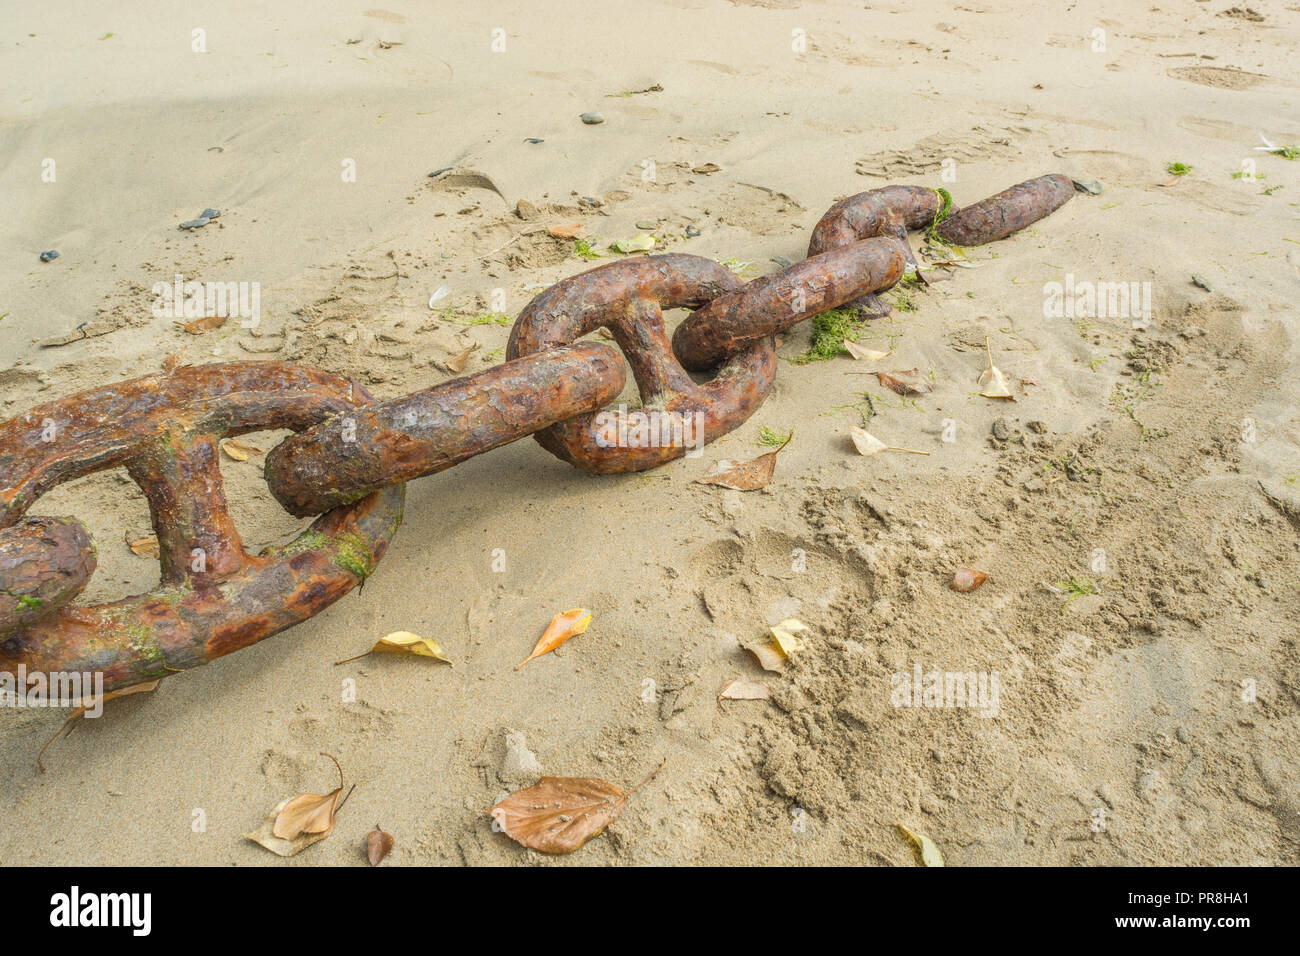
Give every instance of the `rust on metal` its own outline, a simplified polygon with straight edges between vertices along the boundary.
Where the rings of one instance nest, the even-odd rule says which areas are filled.
[[[683,456],[689,449],[687,429],[701,442],[711,441],[741,425],[756,410],[774,383],[776,346],[770,334],[738,350],[710,381],[698,386],[672,354],[661,311],[676,308],[698,309],[722,295],[739,291],[745,284],[724,266],[712,260],[686,254],[668,254],[608,263],[561,281],[534,298],[518,317],[508,341],[508,359],[554,350],[604,326],[622,349],[638,386],[643,404],[640,414],[655,413],[659,422],[673,422],[671,439],[664,441],[662,427],[653,441],[625,440],[624,431],[597,413],[581,415],[538,432],[534,437],[550,452],[584,470],[599,473],[619,473],[643,470]]]
[[[909,254],[906,243],[895,238],[883,237],[848,243],[811,257],[774,274],[751,281],[742,290],[718,297],[680,323],[672,338],[673,351],[684,367],[693,371],[712,368],[739,349],[780,332],[812,316],[857,300],[864,295],[891,287],[902,277]]]
[[[0,638],[0,671],[25,665],[28,672],[102,672],[107,692],[201,664],[251,644],[312,616],[362,582],[384,553],[401,520],[405,486],[400,484],[321,517],[292,543],[249,556],[228,514],[217,457],[217,438],[270,428],[300,429],[372,401],[364,389],[346,379],[309,368],[281,363],[243,362],[178,369],[88,391],[35,408],[22,417],[0,423],[0,529],[13,536],[32,503],[54,485],[97,471],[123,465],[144,490],[160,545],[161,582],[152,592],[96,606],[65,605]],[[10,590],[21,575],[0,565],[0,590]]]
[[[943,241],[958,245],[977,245],[999,240],[1047,216],[1070,200],[1075,192],[1072,179],[1061,174],[1048,174],[1016,185],[973,205],[951,212],[934,230]]]
[[[935,236],[945,242],[961,246],[978,245],[1001,239],[1054,212],[1074,195],[1073,181],[1062,174],[1049,174],[1016,185],[969,207],[943,209],[943,198],[937,189],[914,186],[887,186],[860,193],[834,203],[814,228],[808,250],[809,257],[870,237],[893,236],[905,244],[907,265],[920,276],[920,269],[907,243],[907,231],[932,228]],[[869,318],[888,315],[891,307],[874,293],[865,294],[848,305]],[[937,221],[942,211],[945,218]]]
[[[293,515],[318,514],[395,483],[438,472],[480,453],[508,443],[569,418],[604,407],[621,393],[627,377],[623,362],[614,348],[596,342],[585,342],[518,359],[390,401],[355,409],[286,440],[268,455],[266,465],[267,482],[278,501]]]
[[[11,527],[0,528],[0,639],[34,624],[72,601],[86,586],[96,566],[97,553],[92,537],[83,524],[75,519],[27,516]]]
[[[313,616],[365,579],[382,556],[402,519],[405,483],[529,434],[553,454],[589,472],[620,473],[655,467],[719,437],[749,419],[773,386],[776,361],[774,335],[811,316],[846,304],[873,315],[889,311],[877,297],[917,266],[907,242],[908,230],[927,229],[936,241],[971,246],[1000,239],[1053,212],[1074,195],[1070,178],[1054,174],[1027,181],[965,209],[946,208],[940,190],[890,185],[838,201],[814,228],[807,260],[748,284],[714,260],[679,254],[623,259],[560,281],[532,300],[511,328],[505,364],[380,404],[350,380],[309,368],[274,362],[243,362],[178,369],[72,395],[0,424],[0,670],[102,672],[106,692],[151,680],[240,649]],[[124,467],[145,493],[159,542],[161,583],[149,593],[91,607],[73,604],[95,570],[95,544],[76,519],[26,516],[38,497],[62,482],[113,467]],[[227,509],[218,456],[219,439],[274,427],[299,432],[267,455],[266,476],[276,498],[295,515],[322,514],[296,541],[248,555]],[[627,373],[617,351],[601,343],[576,341],[602,327],[609,330],[631,369],[643,402],[639,409],[608,408],[623,389]],[[668,341],[662,310],[694,309]],[[714,372],[699,385],[686,369]]]

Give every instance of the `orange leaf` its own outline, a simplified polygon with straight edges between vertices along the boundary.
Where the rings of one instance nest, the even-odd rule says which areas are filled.
[[[538,642],[530,655],[515,668],[516,671],[532,660],[554,650],[571,638],[585,632],[591,621],[591,612],[584,608],[575,608],[556,615]]]

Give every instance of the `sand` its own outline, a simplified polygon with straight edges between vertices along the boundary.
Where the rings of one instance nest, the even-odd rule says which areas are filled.
[[[442,363],[474,343],[466,373],[502,360],[508,325],[460,325],[427,307],[439,285],[459,317],[518,311],[542,287],[588,267],[566,243],[527,230],[573,221],[607,242],[659,220],[660,248],[750,264],[749,276],[802,257],[814,222],[837,197],[893,182],[945,187],[963,204],[1045,171],[1103,183],[1031,229],[971,253],[973,264],[865,330],[860,344],[893,352],[883,368],[921,368],[935,388],[905,404],[848,357],[805,364],[807,324],[784,337],[775,390],[749,423],[690,459],[639,476],[587,476],[526,439],[409,486],[405,525],[367,585],[301,627],[123,700],[36,759],[62,712],[0,710],[0,861],[10,864],[362,864],[362,837],[377,822],[397,838],[390,864],[918,864],[898,822],[931,836],[951,864],[1294,864],[1300,861],[1297,365],[1298,165],[1253,147],[1300,141],[1294,110],[1300,7],[1282,0],[1250,0],[1258,16],[1226,13],[1230,1],[1072,5],[676,1],[594,6],[396,3],[371,11],[328,0],[293,10],[237,0],[179,19],[171,7],[92,2],[16,7],[6,15],[0,187],[1,414],[182,361],[292,360],[353,376],[385,399],[453,377]],[[546,858],[492,832],[486,807],[545,772],[633,784],[667,757],[667,766],[604,835],[570,857]],[[147,507],[126,474],[108,472],[56,489],[33,510],[81,517],[99,541],[101,563],[84,600],[100,601],[150,588],[158,569],[122,542],[149,532]],[[262,323],[191,336],[153,314],[152,285],[174,277],[260,283]],[[332,753],[356,787],[331,838],[284,862],[242,838],[285,796],[333,787]],[[1045,283],[1150,282],[1151,321],[1044,315]],[[916,669],[998,676],[998,710],[893,706],[893,683]],[[301,526],[272,501],[255,460],[224,463],[229,496],[249,546],[284,542]],[[718,458],[751,458],[761,427],[797,430],[768,489],[744,494],[692,483]],[[809,644],[780,675],[760,671],[742,645],[791,615],[811,626]],[[393,629],[435,636],[456,665],[384,657],[333,667]],[[515,672],[553,613],[581,604],[594,612],[588,633]],[[856,456],[847,434],[865,413],[873,435],[932,454]],[[986,337],[1017,395],[1014,404],[978,396]],[[770,684],[771,701],[717,701],[718,689],[735,677]],[[947,587],[960,565],[993,575],[973,593]],[[176,229],[208,206],[223,214],[201,231]],[[1233,179],[1250,158],[1264,180]]]

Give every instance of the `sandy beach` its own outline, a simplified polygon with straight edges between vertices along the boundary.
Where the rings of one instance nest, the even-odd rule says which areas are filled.
[[[587,475],[524,439],[408,485],[403,527],[366,585],[298,627],[118,701],[37,756],[67,712],[0,707],[0,864],[364,865],[363,838],[377,823],[396,837],[387,865],[919,864],[898,823],[931,838],[949,865],[1300,864],[1300,317],[1300,162],[1256,147],[1300,143],[1295,62],[1300,6],[1292,0],[1063,4],[650,0],[586,8],[536,3],[222,4],[79,2],[6,6],[0,50],[0,419],[85,389],[187,363],[292,361],[353,378],[383,400],[503,362],[512,318],[549,284],[622,255],[608,245],[651,233],[655,249],[718,259],[748,280],[805,258],[811,229],[836,199],[892,183],[944,188],[962,206],[1045,172],[1101,185],[1011,238],[979,247],[945,281],[888,295],[893,314],[861,325],[856,343],[888,359],[808,361],[811,322],[780,337],[775,388],[750,421],[691,457],[638,475]],[[545,774],[635,783],[668,761],[605,833],[568,857],[538,854],[494,831],[486,808]],[[56,487],[31,512],[80,517],[96,538],[100,564],[81,601],[99,603],[153,588],[159,565],[126,545],[151,533],[145,497],[120,468]],[[336,785],[326,752],[355,787],[330,838],[284,860],[244,838],[281,799]],[[260,315],[193,334],[159,313],[155,284],[185,281],[257,283]],[[275,503],[256,455],[221,462],[231,509],[250,551],[285,542],[307,525]],[[997,675],[997,707],[898,706],[898,682],[931,672]],[[695,482],[717,461],[762,455],[762,432],[794,433],[767,488],[746,493]],[[1052,284],[1135,288],[1129,315],[1052,308]],[[789,617],[809,625],[807,644],[776,674],[743,648]],[[394,630],[435,637],[454,665],[379,654],[335,667]],[[553,615],[579,605],[593,612],[589,630],[516,672]],[[874,372],[917,368],[931,390],[903,397],[881,386]],[[1014,402],[979,395],[990,353],[1011,386]],[[851,427],[924,454],[855,452]],[[733,679],[766,684],[770,700],[718,700]],[[546,230],[576,223],[600,259]],[[961,566],[991,575],[976,591],[948,586]],[[240,440],[268,452],[286,433],[256,433]],[[208,207],[221,213],[199,229],[178,229]]]

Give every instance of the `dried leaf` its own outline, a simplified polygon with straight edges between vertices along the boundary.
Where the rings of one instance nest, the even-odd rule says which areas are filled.
[[[784,656],[788,657],[797,652],[805,649],[806,645],[803,639],[797,635],[811,632],[810,628],[801,621],[792,618],[784,620],[776,626],[770,628],[774,644]]]
[[[128,539],[126,543],[131,551],[138,556],[152,557],[157,558],[160,553],[160,547],[158,539],[156,535],[149,535],[136,539]]]
[[[843,345],[846,351],[856,360],[880,361],[892,353],[887,351],[878,351],[865,348],[845,339]]]
[[[554,650],[572,637],[582,634],[588,627],[592,617],[591,612],[584,608],[574,608],[554,616],[550,624],[535,646],[531,654],[515,668],[516,671],[532,660]]]
[[[989,577],[987,573],[962,566],[955,571],[950,587],[954,590],[961,592],[973,591],[981,586]]]
[[[918,368],[908,370],[896,370],[892,372],[877,372],[878,379],[881,385],[900,395],[919,395],[928,393],[932,391],[932,386],[922,378]]]
[[[281,856],[293,856],[330,835],[334,829],[336,816],[343,803],[343,773],[336,759],[332,755],[321,753],[335,763],[339,776],[339,786],[326,795],[304,794],[284,800],[275,807],[256,831],[244,834],[246,838]]]
[[[445,656],[438,642],[431,638],[424,638],[411,632],[397,631],[380,638],[370,650],[362,654],[336,662],[335,666],[357,660],[374,653],[403,654],[430,658],[450,664],[454,663]]]
[[[455,373],[459,373],[463,371],[467,364],[470,356],[472,352],[479,348],[479,343],[474,343],[456,355],[448,359],[443,363],[448,370]]]
[[[771,639],[765,639],[744,646],[756,659],[759,665],[765,670],[773,672],[779,672],[783,670],[788,659],[775,644]]]
[[[754,655],[760,666],[766,670],[776,672],[782,671],[791,655],[805,649],[806,645],[800,634],[810,633],[810,628],[801,621],[792,618],[784,620],[777,625],[770,628],[770,638],[746,644],[744,648]]]
[[[73,702],[69,715],[52,737],[47,740],[38,753],[37,765],[41,772],[46,772],[43,763],[43,755],[51,744],[61,736],[70,735],[76,722],[86,714],[89,709],[84,697]],[[102,694],[97,700],[100,705],[113,699],[156,690],[160,682],[160,678]]]
[[[662,770],[662,765],[630,791],[598,778],[543,777],[536,785],[509,795],[489,810],[495,828],[522,845],[545,853],[558,854],[571,853],[605,830],[623,811],[628,797]]]
[[[784,443],[774,450],[747,462],[738,462],[728,459],[719,459],[705,475],[696,479],[696,483],[715,485],[741,491],[757,490],[767,486],[773,478],[777,455],[789,444],[793,437],[793,430]]]
[[[720,166],[711,162],[709,162],[692,168],[692,172],[697,174],[706,175],[715,173],[721,170]]]
[[[175,325],[188,333],[197,335],[221,328],[227,320],[229,316],[213,315],[186,322],[174,321]]]
[[[188,346],[182,348],[180,352],[166,355],[162,362],[162,369],[166,372],[171,372],[181,365]]]
[[[988,357],[988,367],[979,375],[978,384],[983,387],[979,394],[984,397],[1015,400],[1014,395],[1007,383],[1003,372],[993,364],[989,340],[986,336],[986,350]]]
[[[936,845],[925,835],[912,831],[899,822],[898,829],[919,848],[922,864],[927,867],[941,867],[945,865],[941,854]]]
[[[862,428],[853,425],[850,430],[850,436],[859,454],[866,456],[874,455],[883,451],[894,450],[916,454],[929,455],[928,451],[910,449],[897,446],[889,446]]]
[[[571,223],[548,227],[547,231],[552,237],[562,239],[575,239],[581,236],[584,230],[583,223]]]
[[[370,866],[377,866],[391,851],[394,845],[394,837],[376,825],[375,829],[368,833],[365,841],[366,855]]]
[[[759,700],[770,699],[771,695],[770,688],[765,684],[737,679],[733,679],[724,684],[719,693],[719,699],[752,700]]]
[[[255,446],[229,439],[221,444],[222,449],[226,455],[234,460],[242,462],[248,461],[251,455],[262,455],[263,451]]]

